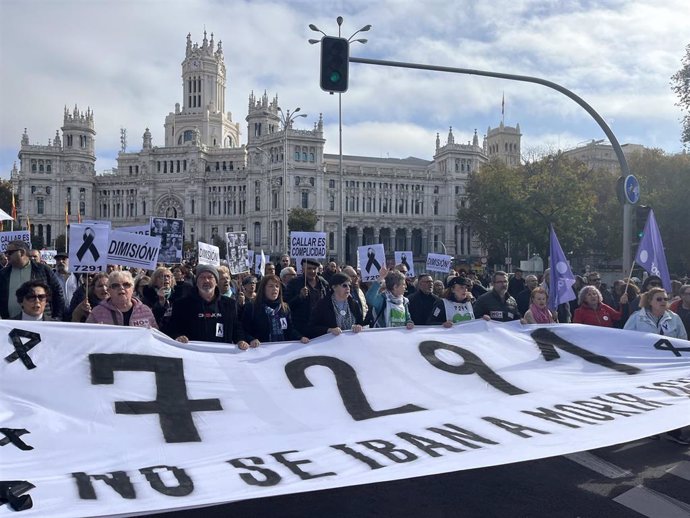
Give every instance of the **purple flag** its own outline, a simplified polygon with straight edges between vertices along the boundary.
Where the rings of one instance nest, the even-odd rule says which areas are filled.
[[[549,292],[548,307],[552,310],[556,311],[558,304],[567,303],[577,297],[572,289],[575,279],[570,266],[556,236],[553,226],[550,226],[550,269]]]
[[[647,221],[644,228],[642,240],[640,241],[635,261],[650,274],[658,276],[662,279],[662,285],[667,292],[671,294],[671,283],[665,256],[664,248],[658,226],[652,209],[650,209]]]

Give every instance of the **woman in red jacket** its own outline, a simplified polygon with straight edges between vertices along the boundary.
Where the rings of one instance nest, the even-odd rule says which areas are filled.
[[[573,323],[577,323],[605,327],[614,327],[614,322],[618,321],[623,317],[623,313],[603,303],[602,295],[598,289],[592,285],[588,285],[581,289],[578,299],[579,306],[575,311]],[[621,308],[627,313],[628,301],[627,294],[624,293],[620,299]]]

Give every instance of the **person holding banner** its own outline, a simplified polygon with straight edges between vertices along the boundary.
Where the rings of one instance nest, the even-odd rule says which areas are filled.
[[[472,284],[470,280],[462,276],[457,276],[450,279],[443,298],[439,299],[435,302],[427,322],[430,325],[441,323],[444,328],[451,328],[454,324],[469,321],[475,319],[472,303],[472,298],[469,291]]]
[[[366,296],[367,301],[372,311],[372,327],[405,327],[409,330],[415,326],[409,311],[409,300],[403,295],[406,288],[405,275],[397,270],[389,271],[384,265],[379,272],[379,280],[372,282]]]
[[[520,316],[515,299],[508,292],[508,277],[506,272],[501,271],[497,271],[493,274],[492,281],[493,286],[491,290],[478,298],[474,304],[474,313],[477,318],[482,318],[502,322],[518,320]]]
[[[242,350],[248,349],[249,345],[244,338],[244,333],[241,323],[237,315],[237,307],[234,299],[222,296],[217,288],[219,276],[215,266],[202,264],[197,266],[196,287],[189,295],[175,302],[172,313],[168,335],[182,343],[187,343],[191,341],[202,341],[235,344]]]
[[[540,287],[534,287],[530,293],[530,303],[528,308],[525,312],[521,323],[526,324],[549,324],[557,322],[557,314],[549,309],[547,305],[548,301],[548,295],[545,289]]]
[[[110,273],[108,277],[109,298],[93,309],[87,319],[86,323],[94,323],[135,327],[158,328],[155,318],[150,308],[133,296],[134,288],[134,281],[129,271],[116,271]]]
[[[598,288],[593,285],[588,285],[581,288],[578,298],[579,305],[575,311],[573,317],[573,323],[577,323],[605,327],[614,327],[614,323],[618,322],[627,316],[628,302],[628,296],[624,293],[620,299],[620,304],[623,311],[619,311],[604,303],[602,295]]]
[[[246,303],[243,313],[242,321],[247,341],[251,347],[258,347],[261,342],[278,342],[292,340],[299,340],[305,344],[309,342],[309,338],[300,334],[293,325],[289,306],[283,301],[282,292],[282,284],[279,277],[275,275],[265,275],[261,280],[255,300]]]
[[[189,294],[192,291],[190,286],[183,282],[178,284],[175,279],[171,270],[166,267],[158,267],[152,275],[149,285],[143,288],[144,298],[141,300],[151,309],[160,330],[166,332],[172,313],[173,304],[178,300]]]
[[[330,286],[332,292],[331,296],[320,300],[312,314],[309,322],[310,334],[315,337],[330,333],[337,336],[346,331],[350,330],[355,333],[361,332],[364,324],[364,317],[360,305],[356,303],[351,294],[352,281],[346,274],[339,272],[331,275]]]

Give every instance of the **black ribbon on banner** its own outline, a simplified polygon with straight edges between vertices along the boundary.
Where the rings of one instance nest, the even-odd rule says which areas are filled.
[[[27,369],[33,369],[36,367],[28,353],[33,348],[41,342],[40,334],[16,328],[9,332],[9,336],[15,348],[15,351],[4,358],[9,364],[19,359],[20,359]],[[26,338],[30,339],[26,343],[22,342],[22,338]]]
[[[373,249],[369,249],[367,253],[368,259],[365,269],[369,274],[371,266],[375,266],[378,272],[382,268],[376,259],[375,253]]]
[[[94,230],[90,227],[86,227],[84,231],[83,238],[83,242],[81,246],[77,252],[77,258],[81,261],[86,252],[90,251],[95,261],[98,261],[100,255],[97,249],[93,243],[96,235]]]
[[[36,486],[26,481],[0,481],[0,505],[7,503],[11,509],[17,512],[33,508],[33,502],[30,495],[20,496]]]
[[[12,444],[21,450],[28,451],[34,448],[22,441],[19,437],[25,434],[30,433],[28,430],[24,429],[0,428],[0,433],[6,436],[0,440],[0,446],[4,446],[11,443]]]

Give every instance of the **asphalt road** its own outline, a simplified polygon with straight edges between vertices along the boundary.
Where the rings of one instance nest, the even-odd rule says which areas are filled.
[[[638,441],[587,452],[541,460],[397,481],[244,501],[224,505],[157,515],[163,517],[247,517],[256,518],[353,517],[360,518],[387,517],[406,518],[488,517],[611,518],[690,518],[690,448],[664,440],[643,439]]]

